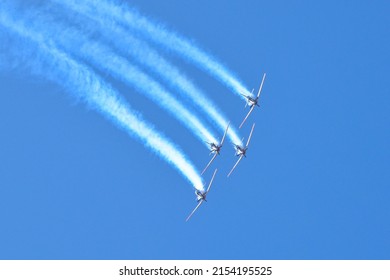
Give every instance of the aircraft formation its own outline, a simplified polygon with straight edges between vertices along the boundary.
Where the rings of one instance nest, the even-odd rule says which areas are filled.
[[[230,177],[230,176],[244,157],[246,157],[246,153],[255,127],[255,123],[253,123],[252,127],[245,146],[239,144],[233,143],[233,146],[235,150],[235,154],[238,158],[238,159],[226,177]],[[249,106],[249,111],[239,126],[240,130],[252,112],[257,105],[259,108],[259,99],[263,86],[266,75],[264,72],[264,74],[257,94],[255,98],[251,95],[246,95],[242,94],[246,99],[246,103],[245,107]],[[224,143],[225,138],[230,125],[230,121],[226,128],[223,136],[220,143],[207,143],[210,147],[210,155],[214,154],[211,159],[207,164],[203,170],[201,174],[203,175],[213,162],[218,155],[220,155],[222,147]],[[189,220],[202,204],[205,200],[207,202],[206,198],[209,192],[214,179],[217,172],[216,168],[215,170],[206,191],[200,191],[195,188],[196,201],[197,199],[197,205],[189,215],[186,220],[187,221]]]
[[[16,5],[12,1],[0,6],[0,32],[6,32],[7,57],[5,66],[24,65],[31,72],[56,83],[78,100],[82,100],[97,112],[104,116],[171,166],[195,188],[198,204],[187,219],[191,218],[206,198],[216,174],[216,170],[207,189],[204,187],[201,176],[208,170],[222,150],[226,137],[232,143],[238,158],[228,174],[228,178],[246,155],[255,125],[254,123],[245,145],[236,132],[234,127],[225,117],[220,109],[178,67],[162,54],[162,51],[177,55],[186,60],[230,89],[232,93],[245,100],[245,107],[249,106],[249,110],[239,127],[243,126],[258,104],[265,77],[264,73],[257,95],[247,91],[245,86],[220,62],[180,34],[170,31],[125,5],[117,5],[108,0],[94,1],[79,1],[75,0],[59,1],[55,4],[21,7],[21,1]],[[111,85],[111,79],[119,82],[127,88],[144,96],[175,118],[209,149],[211,158],[200,174],[188,157],[174,141],[162,133],[141,114],[118,90],[115,85]],[[203,122],[207,119],[215,126],[224,131],[223,138],[219,142],[212,129]],[[194,104],[194,110],[189,109],[180,99],[173,95],[174,92]],[[71,17],[77,18],[77,25],[69,22]],[[19,62],[8,65],[8,60]],[[150,76],[149,70],[155,74]]]

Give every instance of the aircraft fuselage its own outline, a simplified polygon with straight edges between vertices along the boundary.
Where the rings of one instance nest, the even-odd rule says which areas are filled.
[[[198,202],[201,200],[202,200],[206,201],[206,197],[205,193],[202,192],[198,190],[196,190],[195,193],[197,197],[198,198],[196,198]]]
[[[244,148],[238,145],[235,145],[236,151],[236,156],[240,156],[243,155],[245,156],[247,148]]]
[[[210,145],[210,152],[213,153],[217,153],[219,154],[221,147],[221,145],[217,145],[213,143]]]
[[[259,106],[258,103],[258,98],[253,98],[249,96],[247,96],[247,104],[252,107],[253,106]]]

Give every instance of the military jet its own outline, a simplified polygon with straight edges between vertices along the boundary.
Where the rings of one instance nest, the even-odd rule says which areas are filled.
[[[249,116],[252,112],[254,110],[255,106],[259,106],[258,101],[259,101],[259,97],[262,90],[263,85],[266,75],[266,73],[264,73],[260,87],[258,93],[256,97],[253,97],[249,95],[240,94],[243,95],[247,100],[246,106],[247,104],[250,108],[249,112],[248,113],[240,125],[239,128],[241,128]]]
[[[202,172],[201,175],[205,172],[214,160],[216,157],[216,156],[220,154],[220,151],[222,147],[228,130],[230,124],[229,122],[225,131],[221,141],[219,144],[211,143],[206,143],[210,145],[210,155],[213,154],[214,154],[213,156]]]
[[[196,198],[198,203],[194,209],[187,218],[186,221],[187,222],[201,205],[205,200],[207,203],[206,197],[208,193],[210,190],[212,183],[217,172],[217,169],[215,169],[214,173],[211,179],[208,187],[206,191],[203,191],[195,190]]]
[[[229,177],[242,159],[244,157],[246,157],[246,152],[248,148],[249,143],[251,139],[252,134],[255,126],[255,122],[252,127],[251,131],[246,144],[244,147],[236,144],[234,144],[234,147],[236,151],[236,156],[239,156],[239,158],[235,164],[232,169],[227,176],[228,177]]]

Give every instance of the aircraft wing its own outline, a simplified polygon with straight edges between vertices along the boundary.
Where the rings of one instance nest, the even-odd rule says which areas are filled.
[[[187,222],[192,216],[200,206],[203,202],[205,200],[200,200],[196,207],[194,209],[187,218],[186,221]]]
[[[215,176],[217,172],[217,170],[216,168],[211,179],[208,187],[205,194],[207,195],[210,189]]]
[[[252,105],[248,113],[240,125],[239,128],[241,128],[247,119],[254,109],[255,107],[256,106]]]
[[[225,131],[222,139],[220,145],[222,146],[224,142],[224,140],[226,136],[230,123],[231,122],[229,122]]]
[[[266,73],[264,73],[261,84],[259,88],[258,95],[257,93],[257,97],[258,99],[262,90],[263,85],[266,75]]]
[[[239,163],[243,157],[243,155],[241,155],[239,159],[237,161],[235,165],[234,165],[232,169],[227,176],[228,178],[230,176],[236,167]]]
[[[201,174],[202,176],[203,174],[208,168],[214,160],[218,154],[216,152],[204,169]]]
[[[252,128],[250,134],[248,138],[248,140],[246,144],[246,146],[247,148],[251,139],[252,135],[255,125],[255,122],[252,126]]]

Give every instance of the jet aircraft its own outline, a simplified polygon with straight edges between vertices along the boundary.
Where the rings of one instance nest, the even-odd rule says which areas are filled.
[[[209,192],[213,181],[217,171],[217,169],[215,169],[214,173],[211,179],[208,187],[206,191],[203,191],[195,190],[196,198],[198,203],[197,205],[187,218],[186,221],[186,223],[205,200],[207,203],[206,197],[208,193]]]
[[[230,176],[236,167],[243,157],[246,157],[246,152],[248,148],[249,143],[251,139],[252,134],[255,126],[255,122],[252,127],[251,131],[246,144],[244,147],[240,146],[241,145],[234,144],[234,147],[236,151],[236,156],[239,156],[239,158],[227,176],[228,177]]]
[[[250,108],[250,109],[248,113],[240,125],[239,128],[241,128],[249,116],[252,112],[254,110],[255,106],[259,106],[258,102],[260,94],[262,90],[263,85],[266,75],[266,73],[264,73],[262,80],[257,96],[254,99],[253,97],[249,95],[245,95],[241,93],[247,100],[245,101],[247,101],[246,106],[247,104]]]
[[[208,168],[214,160],[216,157],[216,156],[220,154],[220,151],[222,147],[228,130],[230,123],[231,122],[229,122],[223,136],[221,141],[219,144],[211,143],[206,143],[210,145],[210,155],[213,154],[215,154],[214,155],[204,169],[201,174],[202,175]]]

